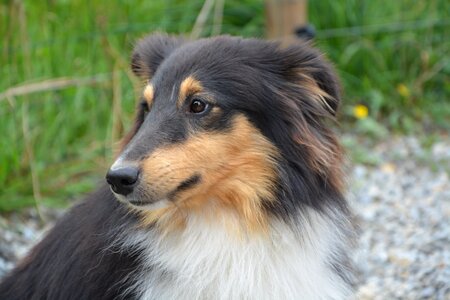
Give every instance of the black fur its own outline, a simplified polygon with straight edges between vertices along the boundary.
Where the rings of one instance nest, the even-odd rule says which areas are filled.
[[[133,294],[126,290],[134,273],[139,265],[139,253],[119,251],[114,244],[114,240],[123,228],[128,228],[134,224],[134,217],[125,210],[115,198],[106,184],[102,184],[101,188],[67,213],[32,251],[0,284],[0,299],[10,300],[41,299],[126,299],[133,298]]]
[[[168,199],[172,199],[176,194],[180,192],[190,188],[200,183],[201,179],[201,177],[199,174],[195,174],[195,175],[180,183],[178,187],[171,193],[168,195]]]

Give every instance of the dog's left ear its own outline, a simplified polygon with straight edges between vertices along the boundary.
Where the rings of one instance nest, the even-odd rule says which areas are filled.
[[[339,143],[333,131],[325,119],[335,119],[340,102],[340,90],[339,83],[331,64],[326,61],[320,52],[301,42],[298,42],[290,46],[278,49],[277,58],[283,79],[283,83],[276,87],[276,92],[279,97],[284,111],[282,116],[285,123],[289,125],[283,134],[288,136],[287,140],[294,141],[294,152],[298,151],[292,159],[292,164],[299,164],[298,169],[307,166],[325,180],[327,185],[334,187],[337,191],[341,191],[344,185],[341,169],[342,151]]]
[[[164,34],[153,34],[146,37],[137,43],[134,49],[131,60],[131,70],[138,76],[148,80],[152,78],[163,61],[177,48],[184,43],[184,39],[180,37],[171,36]]]
[[[322,116],[336,116],[340,102],[340,85],[332,65],[324,58],[322,53],[310,47],[307,43],[299,42],[281,49],[281,62],[283,65],[285,79],[291,84],[295,84],[303,96],[310,99],[302,99],[305,103],[310,108],[312,113]]]

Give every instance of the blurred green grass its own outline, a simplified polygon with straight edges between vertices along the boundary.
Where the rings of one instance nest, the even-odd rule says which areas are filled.
[[[100,181],[113,156],[115,144],[126,129],[130,126],[140,84],[128,71],[128,59],[135,41],[147,33],[158,30],[173,33],[185,33],[190,32],[204,1],[157,0],[151,1],[79,1],[55,0],[51,1],[8,1],[0,3],[0,34],[2,41],[0,49],[0,93],[17,86],[27,86],[37,82],[52,86],[56,79],[82,80],[83,84],[0,99],[0,130],[3,134],[0,144],[0,211],[9,211],[28,206],[62,206],[90,190]],[[352,0],[348,1],[309,1],[308,18],[317,30],[316,43],[336,65],[341,77],[345,92],[345,104],[342,111],[344,127],[362,134],[375,134],[391,131],[411,133],[450,128],[450,116],[450,3],[446,0],[415,1],[411,0],[387,1]],[[227,0],[224,7],[222,32],[235,35],[264,37],[264,2],[253,0]],[[356,103],[369,107],[369,116],[363,120],[356,120],[351,110]],[[212,31],[213,18],[209,17],[203,35],[208,36]]]

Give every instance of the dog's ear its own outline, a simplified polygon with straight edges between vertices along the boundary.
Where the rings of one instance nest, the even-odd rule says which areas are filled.
[[[137,43],[134,49],[131,60],[131,70],[138,76],[148,80],[152,78],[160,64],[169,56],[171,52],[181,45],[185,41],[180,37],[169,36],[164,34],[153,34],[146,37]]]
[[[340,101],[340,85],[338,79],[332,66],[323,56],[320,52],[310,47],[308,43],[298,42],[281,49],[281,61],[283,65],[284,75],[288,82],[295,85],[301,90],[301,94],[308,99],[301,99],[310,103],[304,103],[312,109],[311,113],[321,116],[335,116],[339,107]]]
[[[294,142],[292,162],[296,164],[300,162],[299,168],[307,166],[326,180],[326,184],[331,186],[341,191],[344,185],[341,167],[342,151],[333,131],[325,120],[335,118],[340,102],[340,90],[339,83],[331,64],[326,61],[321,53],[304,43],[299,42],[287,47],[277,49],[277,57],[281,67],[280,71],[283,81],[276,89],[283,111],[282,117],[285,123],[289,125],[283,134],[288,135],[287,139]]]

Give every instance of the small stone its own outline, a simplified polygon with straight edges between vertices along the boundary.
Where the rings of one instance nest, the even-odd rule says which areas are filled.
[[[377,287],[372,284],[367,284],[362,286],[361,286],[358,291],[356,297],[356,299],[365,300],[370,300],[374,299],[377,292]]]
[[[429,298],[433,296],[435,292],[434,288],[430,287],[427,287],[425,288],[421,291],[420,296],[423,298]]]

